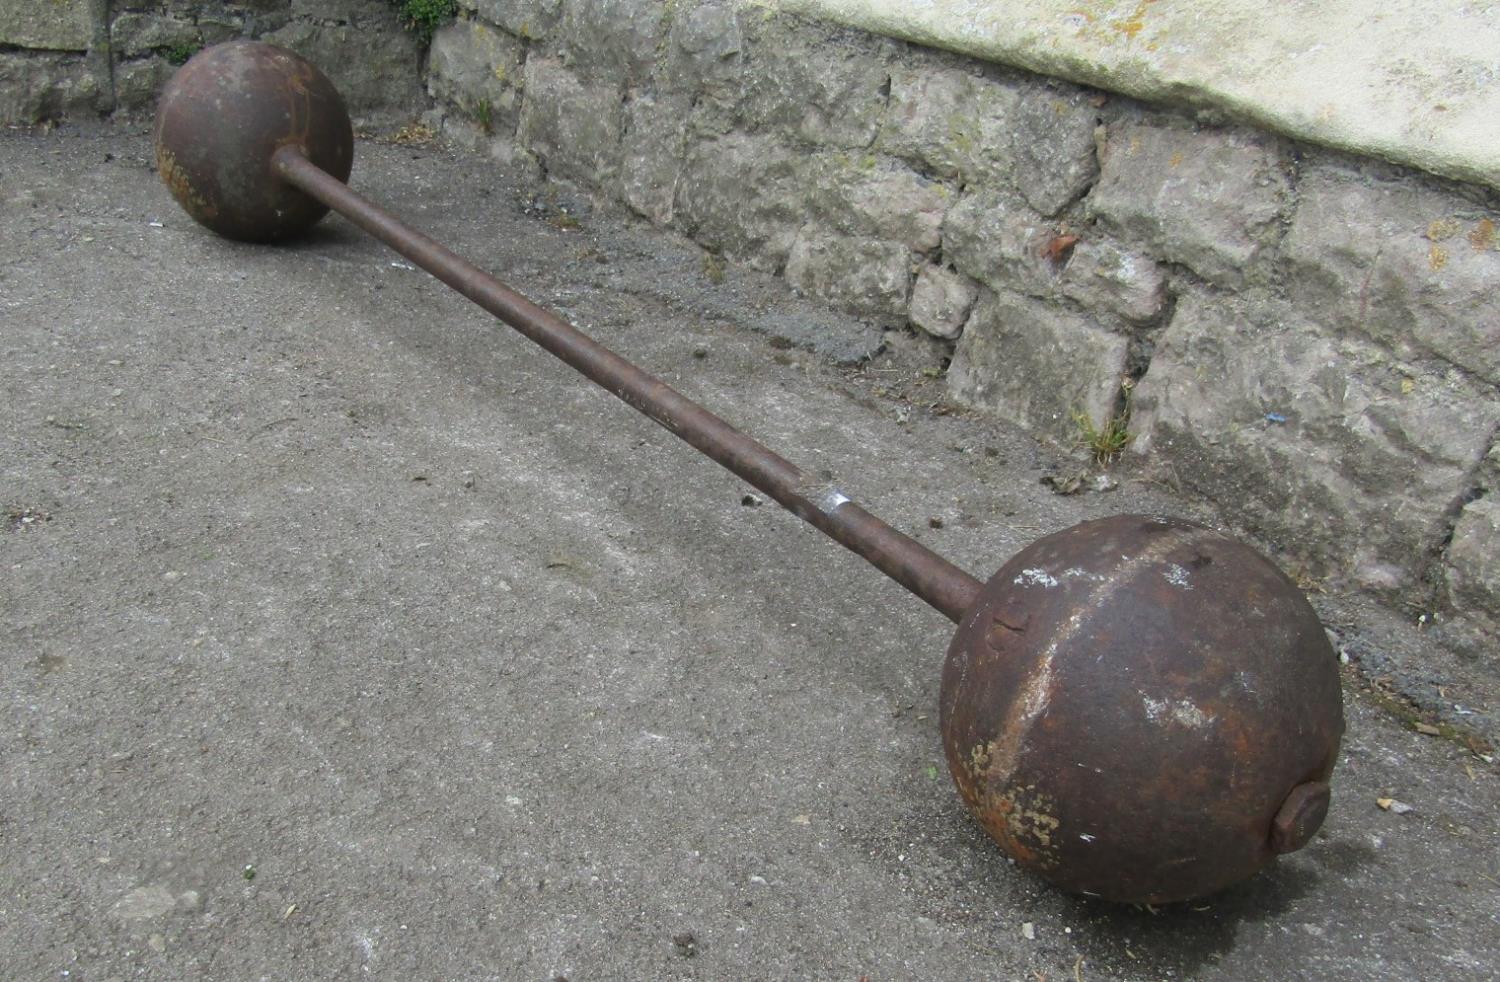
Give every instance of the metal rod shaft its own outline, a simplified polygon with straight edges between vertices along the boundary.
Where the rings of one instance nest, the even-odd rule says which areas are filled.
[[[858,555],[956,623],[969,611],[982,586],[980,581],[921,544],[885,524],[833,488],[815,480],[772,451],[565,322],[427,236],[412,230],[309,161],[294,145],[276,151],[271,162],[276,175],[338,213],[741,478]]]

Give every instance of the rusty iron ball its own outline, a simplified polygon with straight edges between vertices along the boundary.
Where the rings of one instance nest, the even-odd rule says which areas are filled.
[[[284,145],[297,145],[308,159],[342,181],[349,177],[353,159],[353,131],[341,96],[321,71],[298,55],[270,44],[233,40],[201,50],[177,71],[158,103],[154,132],[158,172],[173,195],[192,218],[220,235],[242,241],[269,242],[301,235],[326,214],[329,208],[280,180],[272,171],[271,156]]]
[[[1067,889],[1112,900],[1159,903],[1204,896],[1247,878],[1277,856],[1304,846],[1327,814],[1330,777],[1344,727],[1337,658],[1316,615],[1297,586],[1255,550],[1219,532],[1184,522],[1128,515],[1081,523],[1028,545],[993,576],[951,642],[943,672],[940,709],[945,752],[956,786],[977,820],[1017,863]]]
[[[1158,903],[1202,897],[1247,878],[1276,857],[1306,845],[1328,813],[1330,778],[1344,726],[1337,658],[1302,592],[1266,559],[1236,539],[1190,523],[1131,514],[1084,523],[1035,541],[983,584],[796,468],[456,255],[408,228],[344,187],[352,160],[352,132],[339,94],[316,68],[290,52],[254,42],[232,42],[202,51],[181,69],[162,97],[155,128],[160,176],[192,217],[221,236],[265,242],[296,235],[335,209],[869,561],[959,624],[944,663],[940,699],[941,737],[957,789],[981,825],[1016,863],[1069,890],[1117,901]]]

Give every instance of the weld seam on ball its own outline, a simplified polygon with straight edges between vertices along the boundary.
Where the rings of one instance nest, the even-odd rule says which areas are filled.
[[[1176,549],[1194,544],[1205,536],[1202,531],[1184,535],[1174,529],[1135,557],[1131,557],[1112,572],[1087,595],[1086,610],[1073,613],[1065,623],[1064,629],[1055,634],[1040,657],[1038,666],[1027,680],[1018,698],[1012,701],[1010,712],[990,744],[989,765],[986,770],[986,783],[996,786],[1006,785],[1013,775],[1025,748],[1027,734],[1048,705],[1054,677],[1054,661],[1064,646],[1076,636],[1090,617],[1098,612],[1146,566],[1160,561]],[[1040,581],[1044,589],[1053,589],[1059,581],[1049,576]]]

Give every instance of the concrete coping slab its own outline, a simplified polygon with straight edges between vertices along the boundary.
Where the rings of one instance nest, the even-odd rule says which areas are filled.
[[[0,4],[0,44],[45,50],[82,52],[90,46],[93,34],[93,4],[98,0],[35,0],[35,2],[20,2]]]
[[[1500,188],[1500,28],[1500,2],[1477,0],[1038,0],[1027,3],[995,3],[988,0],[755,0],[759,3],[1148,100],[1213,108],[1295,138],[1405,164],[1442,176]]]

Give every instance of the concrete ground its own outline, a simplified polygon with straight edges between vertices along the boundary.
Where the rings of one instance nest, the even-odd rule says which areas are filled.
[[[1241,979],[1487,979],[1500,963],[1500,787],[1493,762],[1454,741],[1417,732],[1349,679],[1346,736],[1330,818],[1315,843],[1247,883],[1199,903],[1154,910],[1081,901],[1014,870],[968,817],[946,779],[935,715],[938,669],[952,628],[937,614],[775,507],[745,504],[747,488],[337,219],[297,246],[265,249],[220,241],[190,223],[156,180],[139,130],[0,135],[0,755],[0,975],[8,979],[616,979],[620,978]],[[775,329],[829,316],[789,298],[777,283],[718,268],[695,249],[535,188],[509,186],[488,162],[428,148],[362,142],[353,183],[776,448],[981,576],[1036,536],[1086,518],[1130,509],[1207,515],[1128,475],[1115,492],[1056,496],[1040,480],[1070,463],[996,422],[942,413],[923,350],[899,346],[854,369],[780,339]],[[1366,650],[1421,646],[1420,635],[1390,635],[1330,597],[1342,639]],[[881,339],[851,322],[831,347],[848,360],[875,351]]]

